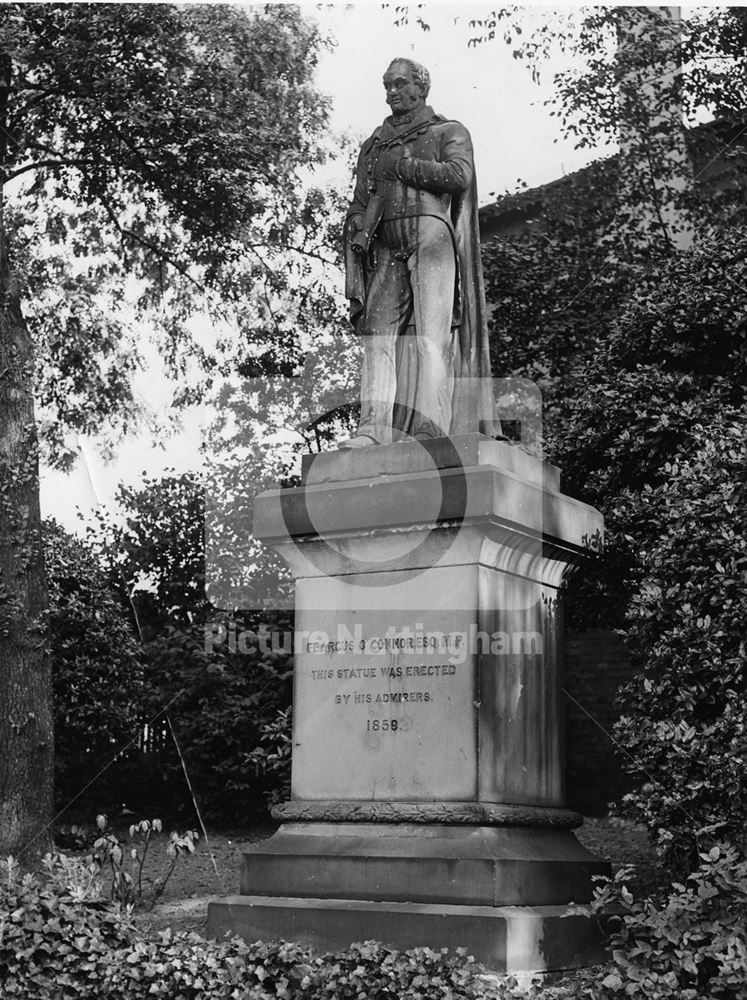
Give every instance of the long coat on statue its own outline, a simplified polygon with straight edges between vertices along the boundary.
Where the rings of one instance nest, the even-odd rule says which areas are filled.
[[[500,437],[500,425],[494,414],[485,296],[480,250],[477,194],[471,140],[468,131],[458,122],[447,120],[426,106],[414,115],[388,118],[362,145],[357,163],[355,192],[345,223],[346,290],[353,325],[361,329],[368,285],[376,265],[380,228],[388,221],[423,216],[441,217],[451,233],[457,264],[453,298],[451,350],[454,376],[450,434],[480,432]],[[395,407],[394,426],[407,432],[401,415],[411,412],[407,405],[408,370],[414,362],[405,349],[397,361],[398,401],[406,405]],[[395,176],[385,180],[377,176],[377,161],[384,151],[402,152],[396,163]],[[407,333],[417,335],[417,331],[409,327]]]

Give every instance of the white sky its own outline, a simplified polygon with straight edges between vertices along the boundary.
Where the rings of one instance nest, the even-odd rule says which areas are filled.
[[[324,54],[316,76],[319,89],[333,98],[331,129],[363,138],[389,113],[383,99],[382,74],[393,57],[402,55],[423,63],[431,71],[432,85],[429,101],[436,111],[462,121],[472,133],[481,204],[494,200],[491,194],[517,189],[519,178],[532,187],[576,170],[595,156],[588,151],[578,151],[559,138],[559,126],[541,103],[550,93],[551,69],[537,87],[526,68],[512,59],[510,51],[501,40],[468,49],[469,19],[484,17],[492,8],[467,4],[428,4],[421,13],[432,29],[426,33],[419,26],[396,27],[393,9],[383,10],[378,2],[359,5],[304,5],[323,30],[334,34],[338,44],[332,52]],[[154,441],[147,432],[122,441],[114,460],[106,463],[97,452],[95,440],[82,442],[83,459],[69,476],[43,469],[41,491],[43,514],[54,516],[71,530],[80,526],[76,510],[88,511],[98,501],[109,502],[119,482],[138,483],[144,471],[155,476],[172,467],[178,471],[199,466],[200,420],[196,413],[184,416],[184,431],[165,441]],[[167,407],[170,388],[156,367],[140,376],[136,389],[154,411]],[[527,19],[539,13],[527,9]],[[343,175],[339,183],[350,183]]]
[[[468,26],[471,19],[483,18],[492,10],[489,6],[468,4],[426,4],[422,15],[431,28],[427,33],[415,24],[399,27],[393,23],[394,11],[382,9],[380,4],[336,5],[334,10],[314,14],[322,28],[330,30],[340,41],[334,53],[323,58],[317,77],[320,90],[334,97],[332,124],[335,131],[348,130],[366,136],[390,112],[384,101],[382,76],[390,61],[397,56],[412,58],[428,67],[433,83],[428,101],[437,112],[461,121],[472,132],[481,204],[494,200],[490,194],[516,189],[519,178],[533,187],[578,169],[594,157],[587,151],[575,151],[572,144],[559,139],[559,126],[542,104],[551,91],[552,68],[560,68],[559,62],[549,67],[540,87],[534,84],[526,67],[512,58],[510,49],[500,40],[468,48],[468,39],[476,32]],[[527,30],[548,8],[526,8]]]

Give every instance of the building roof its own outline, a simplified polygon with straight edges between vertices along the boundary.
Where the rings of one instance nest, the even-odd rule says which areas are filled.
[[[544,206],[549,198],[560,189],[577,184],[591,183],[593,172],[604,166],[613,170],[618,154],[613,154],[548,183],[501,196],[494,202],[479,209],[480,231],[482,241],[498,236],[504,237],[516,235],[526,230],[527,224],[541,217]],[[715,119],[687,130],[686,139],[694,166],[696,183],[723,184],[728,176],[734,174],[734,167],[728,154],[738,154],[747,161],[747,122],[728,119]],[[714,153],[714,142],[717,148]]]

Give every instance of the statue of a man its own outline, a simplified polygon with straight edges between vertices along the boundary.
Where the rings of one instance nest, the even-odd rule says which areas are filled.
[[[479,430],[494,437],[502,436],[493,412],[483,278],[480,255],[476,187],[470,134],[461,124],[436,114],[426,102],[430,87],[429,71],[410,59],[394,59],[382,79],[392,113],[363,144],[358,158],[354,196],[345,222],[346,293],[351,305],[351,319],[364,341],[360,423],[357,436],[341,445],[345,448],[365,447],[410,437],[422,440]]]

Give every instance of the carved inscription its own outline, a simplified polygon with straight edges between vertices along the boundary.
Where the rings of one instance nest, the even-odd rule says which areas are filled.
[[[458,663],[440,663],[397,662],[401,656],[409,658],[433,654],[452,654],[456,660],[461,660],[462,634],[424,633],[421,626],[419,631],[405,628],[397,632],[393,630],[382,636],[365,637],[359,632],[355,637],[331,640],[325,637],[311,637],[306,642],[305,654],[330,659],[344,658],[344,665],[308,669],[308,675],[313,682],[330,688],[329,696],[340,710],[363,708],[369,709],[361,718],[361,725],[366,733],[389,733],[408,732],[414,722],[407,712],[411,707],[428,708],[438,699],[438,689],[432,686],[433,682],[456,678]],[[377,710],[384,707],[403,711],[397,716],[383,717]],[[338,689],[338,682],[362,682],[362,686],[353,690],[346,688]],[[351,665],[351,655],[364,656],[366,663]],[[386,663],[371,663],[374,658],[385,659]]]
[[[297,613],[294,695],[293,796],[300,799],[343,798],[374,800],[468,799],[474,794],[476,769],[476,656],[470,643],[471,618],[462,611],[439,607],[455,587],[460,587],[459,573],[451,567],[436,589],[424,585],[420,594],[427,609],[411,609],[411,591],[379,584],[373,588],[343,586],[338,582],[314,582],[314,610]],[[328,588],[330,610],[319,612],[319,589]]]

